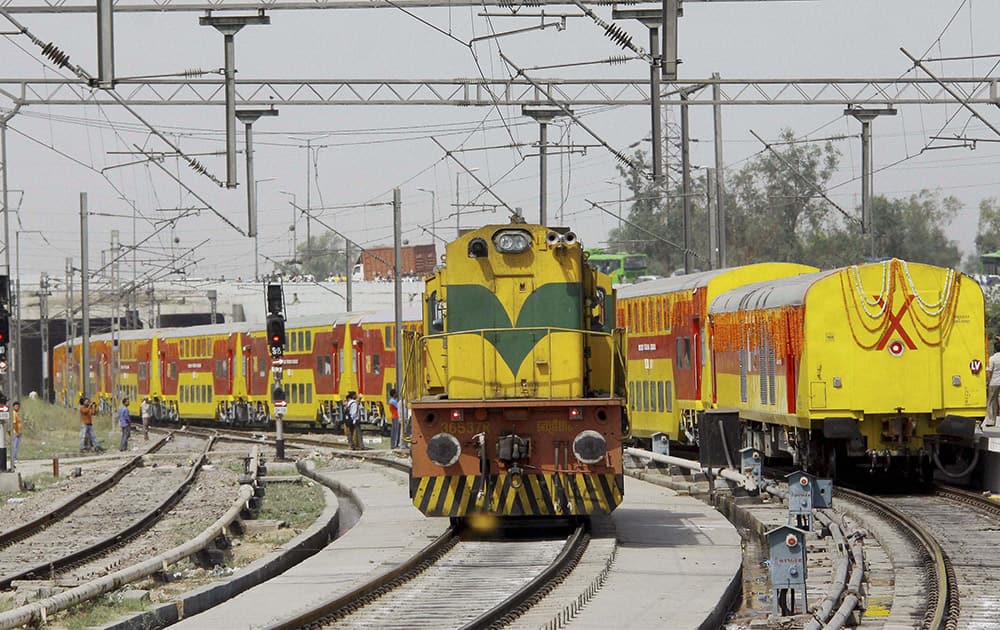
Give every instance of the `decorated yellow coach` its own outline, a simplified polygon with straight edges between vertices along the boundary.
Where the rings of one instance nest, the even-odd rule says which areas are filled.
[[[737,288],[715,298],[709,309],[713,353],[712,374],[717,406],[737,409],[744,424],[744,441],[770,455],[790,452],[803,466],[829,473],[844,456],[881,470],[898,463],[925,465],[942,437],[971,439],[976,423],[985,413],[984,297],[976,281],[955,270],[893,260],[771,280]]]
[[[619,288],[617,301],[618,320],[628,328],[627,372],[630,422],[633,436],[645,439],[659,433],[667,440],[693,443],[698,413],[714,406],[717,401],[711,378],[713,367],[708,345],[708,307],[717,296],[736,287],[760,281],[818,271],[815,267],[789,263],[763,263],[659,279]]]

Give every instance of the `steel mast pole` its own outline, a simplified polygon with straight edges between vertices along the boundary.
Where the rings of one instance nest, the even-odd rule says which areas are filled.
[[[688,105],[687,100],[688,96],[686,92],[682,92],[680,96],[681,100],[681,130],[682,136],[681,140],[682,166],[682,198],[683,216],[684,274],[690,273],[690,258],[689,229],[691,209],[690,186],[689,127]]]
[[[723,268],[727,267],[726,244],[726,226],[725,191],[721,105],[719,103],[721,99],[721,88],[718,82],[712,86],[713,110],[715,161],[715,215],[716,224],[715,229],[712,233],[715,237],[717,248],[717,256],[715,250],[711,251],[710,259],[717,261],[717,268]],[[719,73],[713,73],[713,79],[720,79]]]
[[[39,306],[40,310],[41,336],[42,372],[42,389],[41,398],[46,402],[50,402],[49,392],[50,380],[49,355],[49,315],[48,311],[49,279],[47,272],[42,272],[40,277]]]
[[[395,379],[396,399],[400,401],[404,400],[403,391],[404,393],[402,338],[402,282],[400,270],[402,234],[401,221],[401,191],[396,187],[393,191],[393,221],[394,243],[394,341],[396,378]],[[401,412],[398,419],[400,435],[402,439],[402,429],[405,424],[405,419]]]
[[[80,192],[81,254],[81,303],[82,317],[81,382],[80,386],[81,396],[89,397],[90,329],[89,302],[88,227],[88,213],[87,192]]]

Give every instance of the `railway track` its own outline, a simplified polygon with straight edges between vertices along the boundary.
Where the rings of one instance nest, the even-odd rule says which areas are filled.
[[[143,466],[145,454],[131,458],[104,481],[29,523],[11,529],[0,535],[0,588],[9,588],[14,580],[54,578],[66,569],[77,566],[124,544],[153,525],[180,500],[193,481],[212,444],[212,439],[200,439],[201,452],[188,467]],[[180,453],[190,453],[193,439],[166,436],[146,452],[180,449]]]
[[[950,575],[949,606],[954,615],[947,628],[995,628],[1000,620],[1000,560],[993,551],[1000,542],[1000,505],[979,495],[946,486],[936,486],[932,496],[909,496],[885,498],[886,502],[924,527],[927,532],[938,540],[946,557]]]
[[[587,547],[589,536],[584,525],[579,525],[568,537],[560,539],[528,540],[463,540],[453,528],[397,569],[296,617],[272,626],[273,630],[299,628],[362,628],[437,629],[445,627],[480,628],[496,627],[512,621],[538,597],[545,594],[565,573],[570,571]],[[426,593],[435,593],[436,597],[428,598]]]
[[[847,512],[855,514],[876,532],[876,536],[887,549],[893,563],[895,583],[899,586],[916,586],[912,595],[894,597],[890,616],[872,620],[875,626],[896,627],[900,626],[936,630],[953,629],[958,627],[960,611],[959,584],[949,556],[939,539],[939,533],[928,527],[921,515],[922,509],[915,511],[906,508],[906,499],[869,496],[853,490],[838,488],[834,494],[848,504]],[[923,494],[908,498],[913,502],[926,505],[929,498]],[[863,508],[860,514],[853,510],[857,507]]]

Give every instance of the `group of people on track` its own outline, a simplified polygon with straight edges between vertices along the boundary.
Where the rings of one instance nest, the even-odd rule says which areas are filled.
[[[92,451],[97,452],[104,451],[93,430],[93,416],[97,414],[97,404],[86,397],[81,397],[79,401],[79,410],[81,423],[80,440],[80,453]],[[131,416],[128,408],[129,400],[126,396],[121,402],[116,414],[121,432],[119,451],[128,451],[128,443],[131,433]],[[151,406],[148,398],[144,398],[140,406],[140,411],[145,441],[149,439],[148,429],[151,416]]]

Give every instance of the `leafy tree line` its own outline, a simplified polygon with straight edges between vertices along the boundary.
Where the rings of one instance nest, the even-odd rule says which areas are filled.
[[[727,262],[730,266],[767,261],[797,262],[827,268],[893,257],[948,267],[959,267],[963,260],[957,244],[946,236],[945,229],[963,206],[956,198],[927,190],[902,198],[874,197],[872,234],[862,233],[860,207],[837,208],[823,196],[839,166],[840,154],[829,142],[821,144],[799,141],[791,130],[784,130],[772,150],[762,151],[726,177]],[[621,174],[634,199],[628,217],[631,224],[612,231],[609,237],[611,249],[645,253],[650,261],[650,273],[666,275],[683,268],[683,252],[676,246],[683,243],[683,198],[679,185],[665,189],[634,171],[622,169]],[[708,220],[705,176],[699,176],[692,185],[689,236],[692,269],[708,269]],[[980,220],[975,251],[966,263],[966,270],[979,272],[979,254],[1000,250],[1000,205],[992,198],[980,203]],[[646,165],[647,156],[639,150],[635,155],[636,160]]]
[[[332,276],[340,277],[347,274],[345,243],[343,239],[330,230],[319,235],[314,236],[307,242],[297,244],[295,259],[283,261],[275,261],[274,272],[291,277],[299,275],[311,275],[317,280],[324,280]],[[356,260],[360,253],[356,247],[352,250],[352,258]]]

